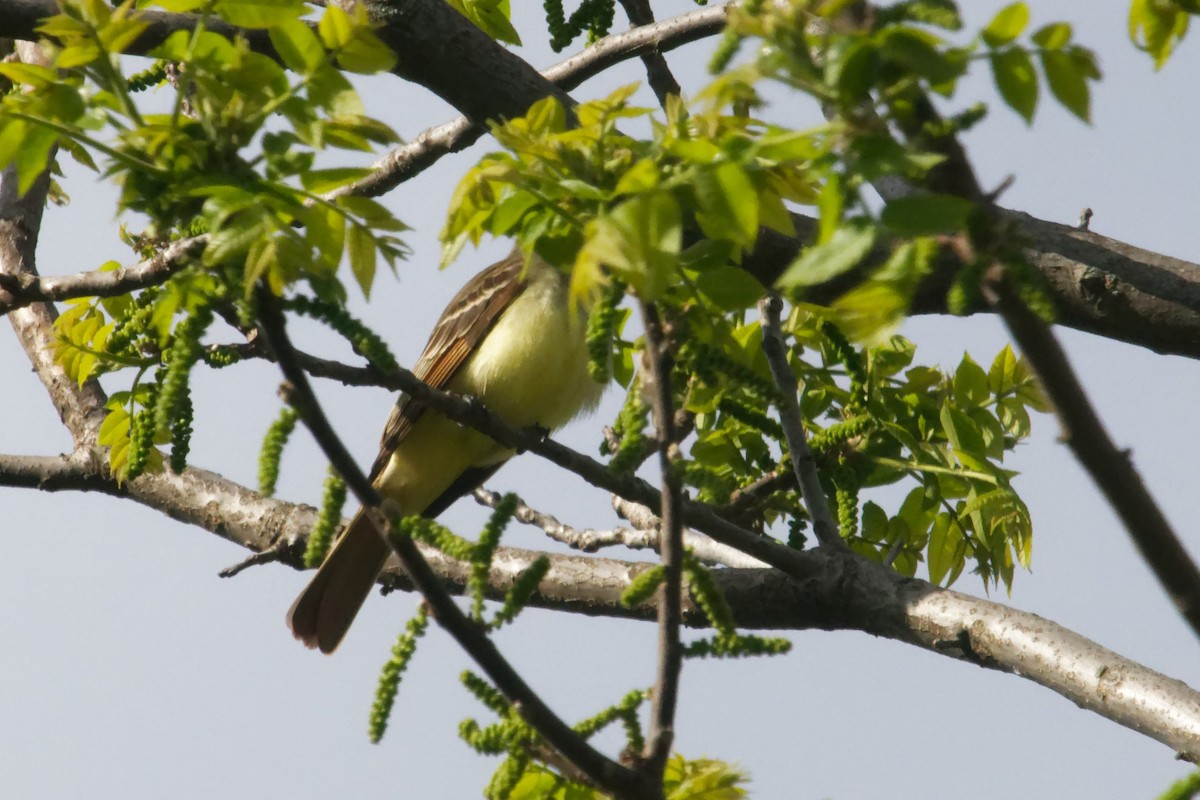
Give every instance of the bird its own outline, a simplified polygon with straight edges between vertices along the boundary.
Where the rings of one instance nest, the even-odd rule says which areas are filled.
[[[478,273],[448,302],[412,372],[430,386],[474,398],[509,424],[553,430],[595,407],[605,387],[589,375],[585,307],[571,300],[567,274],[534,253],[527,257],[517,248],[509,256]],[[465,427],[401,394],[389,415],[369,477],[374,488],[402,515],[438,516],[458,498],[478,487],[515,453],[475,429]],[[372,589],[392,549],[361,507],[344,529],[320,567],[288,611],[287,620],[293,635],[307,646],[328,654],[337,648]]]

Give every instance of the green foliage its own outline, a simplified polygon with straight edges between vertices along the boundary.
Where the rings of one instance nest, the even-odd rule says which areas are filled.
[[[67,0],[59,13],[39,26],[54,61],[51,68],[19,63],[0,64],[0,75],[21,88],[0,99],[0,166],[15,166],[23,193],[46,168],[56,145],[121,187],[120,212],[135,212],[147,227],[127,239],[147,258],[173,238],[209,233],[199,259],[174,273],[164,285],[123,297],[75,300],[56,323],[56,360],[79,382],[126,368],[136,369],[133,391],[116,393],[101,443],[110,448],[110,468],[120,481],[162,466],[154,445],[171,442],[173,469],[184,467],[192,433],[189,373],[201,356],[213,363],[229,363],[220,354],[204,352],[199,341],[216,313],[248,323],[253,311],[244,299],[260,280],[277,293],[303,280],[323,298],[322,314],[332,321],[345,293],[337,274],[343,259],[364,294],[370,290],[379,256],[391,265],[406,252],[395,234],[404,228],[382,205],[365,197],[323,195],[366,174],[358,168],[313,168],[318,151],[361,150],[396,141],[390,129],[368,116],[342,70],[372,72],[391,68],[395,56],[378,40],[361,6],[352,12],[327,6],[314,30],[299,18],[310,8],[300,0],[241,4],[224,0],[175,0],[161,5],[268,31],[282,65],[200,26],[171,34],[154,53],[160,59],[151,71],[126,79],[116,56],[146,29],[140,13],[130,2],[116,8],[95,0]],[[148,113],[133,100],[134,91],[160,81],[168,63],[175,67],[174,106],[170,113]],[[379,342],[357,329],[353,341],[375,364],[395,365]],[[149,370],[155,391],[137,390]]]
[[[729,764],[711,759],[690,760],[674,754],[667,762],[664,777],[664,799],[669,800],[735,800],[747,796],[748,792],[744,787],[749,780],[747,775]],[[528,765],[517,782],[509,789],[508,800],[601,800],[606,796],[592,788],[568,782],[550,770],[536,765]]]
[[[1191,800],[1200,794],[1200,771],[1196,771],[1176,782],[1159,796],[1158,800]]]
[[[981,38],[988,48],[993,77],[1002,99],[1023,117],[1027,123],[1031,123],[1038,103],[1039,85],[1033,59],[1036,53],[1052,94],[1066,109],[1085,122],[1090,121],[1090,81],[1099,80],[1100,74],[1094,54],[1090,50],[1071,43],[1072,29],[1068,23],[1051,23],[1031,34],[1031,47],[1022,47],[1015,42],[1029,25],[1030,13],[1026,2],[1016,2],[1002,9],[981,33]]]
[[[1200,13],[1200,4],[1193,0],[1131,0],[1128,21],[1129,37],[1135,45],[1146,52],[1154,59],[1155,69],[1161,69],[1187,32],[1191,15]]]
[[[510,0],[446,0],[450,5],[470,20],[478,27],[494,39],[513,45],[521,45],[521,40],[511,21]]]
[[[343,478],[330,466],[328,470],[326,479],[324,483],[322,500],[316,520],[308,537],[304,558],[304,565],[309,568],[315,568],[323,562],[333,540],[333,536],[341,520],[341,513],[347,497],[347,488]]]
[[[369,726],[369,738],[374,743],[378,743],[385,733],[401,680],[416,650],[417,640],[423,636],[428,626],[429,614],[427,606],[420,604],[413,618],[407,623],[405,631],[399,636],[392,650],[390,658],[382,669],[370,715]]]

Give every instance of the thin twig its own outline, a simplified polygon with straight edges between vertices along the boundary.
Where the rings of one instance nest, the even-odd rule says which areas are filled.
[[[34,303],[58,301],[81,297],[112,297],[163,283],[187,264],[190,257],[199,251],[207,242],[208,236],[204,235],[172,242],[156,255],[137,264],[110,271],[91,270],[68,276],[40,276],[28,273],[8,274],[0,273],[0,316]]]
[[[683,541],[685,549],[695,558],[707,564],[718,564],[735,568],[766,568],[767,564],[733,547],[720,543],[701,533],[685,528],[683,532]],[[649,545],[658,550],[658,532],[661,527],[661,520],[645,505],[614,496],[612,500],[612,505],[617,514],[631,523],[640,534],[649,534],[653,536],[653,542]],[[625,543],[632,547],[637,545]]]
[[[293,549],[288,542],[280,541],[273,546],[260,552],[254,553],[234,564],[219,571],[218,576],[224,578],[234,577],[246,569],[255,566],[282,561],[285,557],[289,550]]]
[[[645,343],[643,354],[643,379],[646,383],[656,427],[661,481],[660,530],[660,551],[664,577],[658,591],[658,651],[657,674],[652,696],[649,733],[643,754],[647,771],[657,786],[661,784],[663,771],[674,740],[674,727],[683,654],[681,641],[683,552],[681,515],[682,483],[675,464],[677,453],[674,426],[674,403],[671,385],[672,355],[656,305],[642,301],[641,306]]]
[[[641,59],[645,67],[649,82],[661,106],[666,107],[669,96],[681,96],[681,89],[660,49],[656,47],[641,55]],[[635,29],[652,25],[655,20],[648,0],[619,0],[630,22]]]
[[[603,38],[583,51],[543,71],[542,76],[563,91],[570,91],[588,79],[621,62],[640,55],[666,52],[683,45],[722,32],[726,17],[726,5],[701,9]],[[417,175],[446,155],[469,147],[486,132],[483,126],[472,124],[465,115],[425,130],[409,143],[391,151],[373,165],[371,174],[359,181],[335,190],[326,196],[330,198],[349,194],[378,197]]]
[[[553,747],[574,764],[598,786],[611,793],[636,796],[644,783],[639,774],[608,758],[594,748],[552,711],[503,656],[481,626],[470,619],[458,606],[442,585],[411,538],[389,535],[388,540],[439,623],[480,666],[491,680],[520,711],[523,718]],[[278,299],[261,287],[256,293],[261,325],[282,372],[292,386],[291,397],[301,417],[329,460],[364,507],[377,510],[383,501],[349,453],[324,414],[291,345]],[[390,530],[391,524],[376,514],[375,521]]]
[[[777,409],[789,448],[792,465],[801,489],[802,499],[813,523],[814,531],[820,546],[842,549],[846,548],[830,509],[827,497],[821,485],[815,458],[808,446],[798,399],[798,386],[795,376],[787,362],[787,353],[780,326],[782,302],[778,295],[772,293],[759,302],[763,340],[762,346],[774,380],[781,393],[782,400]]]
[[[1200,637],[1200,572],[1131,462],[1128,452],[1118,449],[1111,439],[1086,395],[1069,361],[1050,328],[1017,297],[1003,266],[995,265],[988,270],[982,287],[985,298],[1001,316],[1037,375],[1053,405],[1063,431],[1062,438],[1097,485],[1125,525],[1130,536],[1177,608],[1196,634]]]

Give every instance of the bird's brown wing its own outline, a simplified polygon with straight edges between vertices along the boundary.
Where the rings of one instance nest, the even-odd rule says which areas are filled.
[[[449,303],[436,324],[422,354],[413,369],[415,375],[434,388],[445,389],[458,371],[507,307],[525,287],[525,282],[519,279],[524,266],[524,257],[516,250],[506,258],[481,271],[462,288]],[[391,411],[382,436],[379,453],[371,469],[370,478],[372,482],[380,475],[398,444],[404,439],[425,410],[425,406],[402,394]]]

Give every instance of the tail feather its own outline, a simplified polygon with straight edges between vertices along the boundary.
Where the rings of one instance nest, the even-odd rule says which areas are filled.
[[[287,615],[288,624],[295,637],[311,648],[316,648],[327,654],[332,653],[341,642],[356,615],[370,593],[390,553],[390,548],[361,509],[351,521],[326,558],[311,581],[293,604]]]

